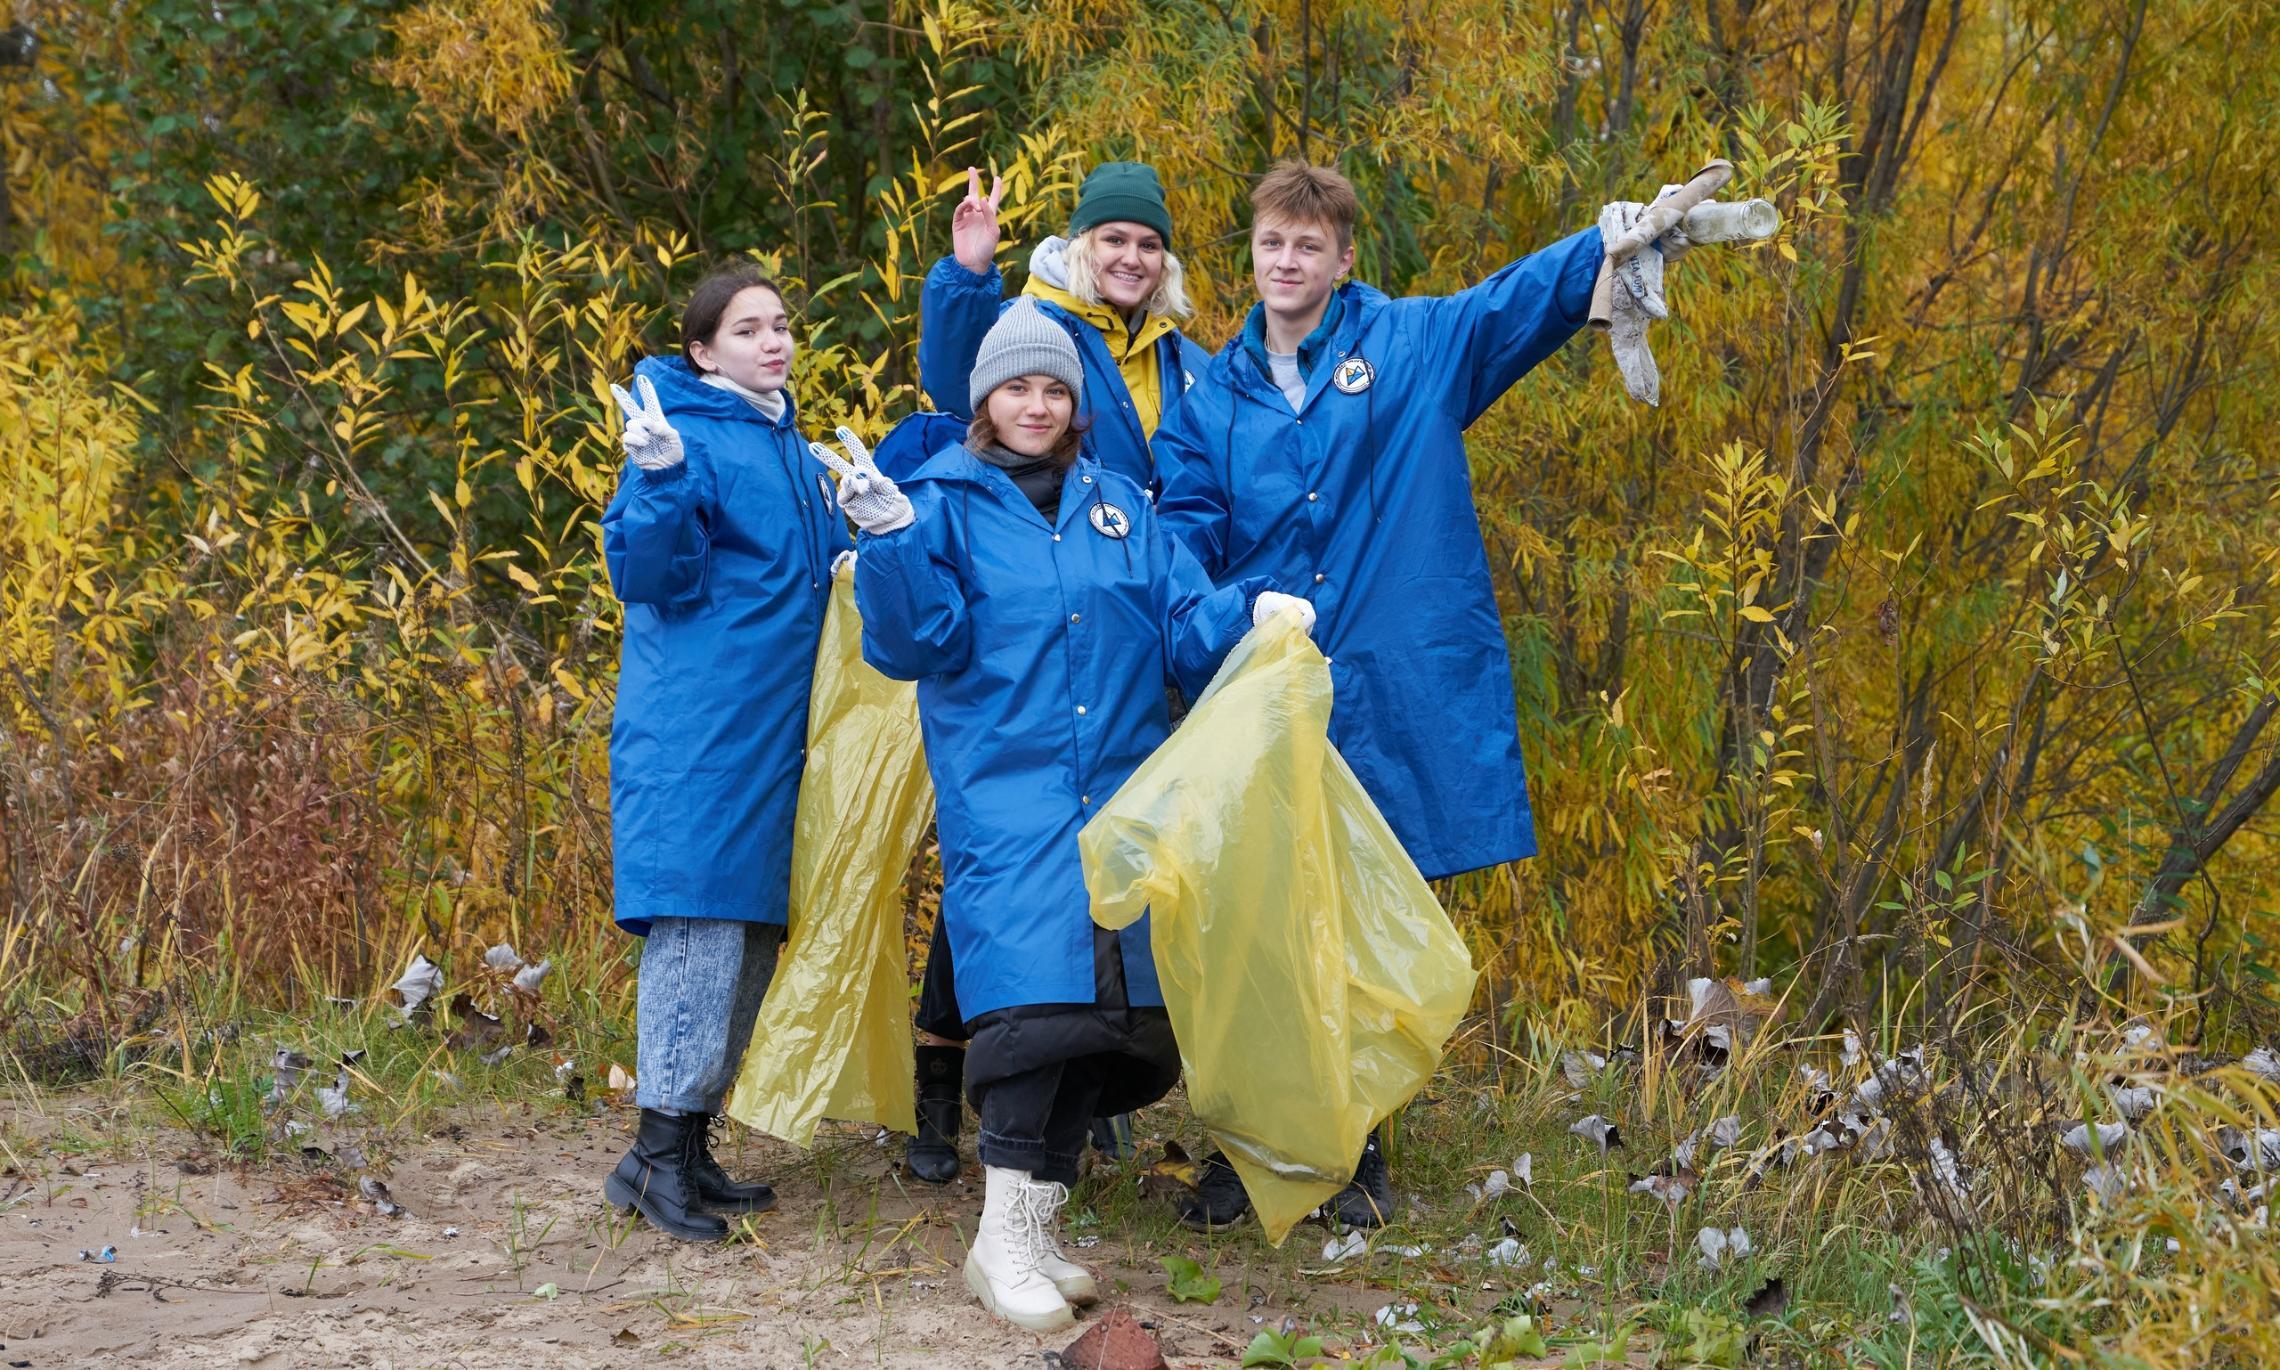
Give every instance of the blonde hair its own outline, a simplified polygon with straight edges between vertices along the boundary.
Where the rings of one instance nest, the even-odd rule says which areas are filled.
[[[1351,245],[1359,210],[1358,197],[1350,181],[1333,168],[1317,166],[1293,159],[1279,162],[1258,183],[1251,195],[1255,221],[1272,216],[1296,224],[1314,224],[1331,229],[1341,250]]]
[[[1096,226],[1078,235],[1067,244],[1064,256],[1070,294],[1088,305],[1100,305],[1105,302],[1099,288],[1093,237],[1100,229]],[[1163,253],[1163,267],[1155,289],[1142,306],[1144,312],[1185,320],[1195,311],[1185,288],[1184,270],[1178,259],[1167,247]]]

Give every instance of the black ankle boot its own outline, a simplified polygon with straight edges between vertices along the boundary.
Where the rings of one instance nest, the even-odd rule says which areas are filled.
[[[702,1134],[702,1118],[642,1109],[633,1146],[604,1182],[605,1197],[621,1212],[639,1211],[651,1224],[677,1239],[696,1242],[718,1241],[729,1233],[723,1219],[701,1210],[690,1173]]]
[[[708,1207],[742,1213],[759,1213],[774,1208],[776,1200],[772,1187],[766,1183],[737,1181],[727,1174],[710,1152],[710,1132],[717,1115],[696,1114],[690,1116],[697,1123],[694,1155],[690,1173],[698,1199]]]
[[[1367,1139],[1351,1182],[1333,1198],[1329,1206],[1331,1214],[1337,1221],[1353,1228],[1377,1229],[1392,1217],[1393,1199],[1380,1131],[1373,1130]]]
[[[917,1078],[916,1108],[918,1132],[906,1149],[906,1168],[914,1178],[932,1184],[949,1184],[959,1172],[957,1141],[962,1127],[964,1048],[922,1044],[916,1050]]]

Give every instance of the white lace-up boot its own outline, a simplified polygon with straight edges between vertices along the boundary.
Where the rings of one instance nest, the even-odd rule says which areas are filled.
[[[1080,1306],[1090,1305],[1098,1301],[1098,1288],[1094,1274],[1086,1267],[1068,1259],[1059,1246],[1057,1232],[1061,1212],[1067,1201],[1069,1192],[1066,1186],[1055,1182],[1043,1182],[1045,1214],[1041,1232],[1042,1247],[1039,1265],[1042,1272],[1070,1304]]]
[[[1043,1268],[1052,1213],[1051,1191],[1062,1187],[1036,1182],[1025,1172],[988,1165],[985,1169],[985,1207],[964,1267],[965,1283],[988,1311],[1020,1327],[1039,1333],[1072,1326],[1075,1319],[1069,1304]]]

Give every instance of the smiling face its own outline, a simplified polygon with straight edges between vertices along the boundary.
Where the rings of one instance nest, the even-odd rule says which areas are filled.
[[[1095,282],[1104,302],[1125,313],[1141,307],[1154,295],[1163,276],[1166,251],[1162,236],[1153,228],[1130,221],[1110,221],[1088,230]]]
[[[1353,263],[1353,245],[1340,246],[1335,231],[1325,224],[1299,221],[1268,214],[1255,222],[1251,237],[1256,289],[1269,314],[1288,321],[1306,322],[1308,329],[1320,318],[1332,289]]]
[[[1067,385],[1054,377],[1039,374],[1017,377],[1000,385],[986,397],[986,410],[998,442],[1008,450],[1026,457],[1042,457],[1051,453],[1069,428],[1074,412],[1074,397]]]
[[[786,383],[795,348],[788,315],[780,295],[765,286],[751,286],[739,291],[731,300],[710,340],[690,343],[689,356],[701,370],[717,373],[749,389],[764,393],[780,390]]]

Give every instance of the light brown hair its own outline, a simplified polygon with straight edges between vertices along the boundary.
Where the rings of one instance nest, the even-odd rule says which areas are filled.
[[[1088,415],[1072,412],[1070,423],[1047,456],[1065,467],[1073,462],[1081,447],[1083,437],[1092,424]],[[987,414],[986,405],[970,421],[965,442],[968,449],[978,453],[988,448],[1002,447],[996,427]]]
[[[1333,230],[1340,251],[1351,246],[1354,226],[1360,213],[1359,199],[1350,181],[1336,170],[1291,159],[1278,162],[1260,181],[1251,194],[1254,221],[1271,216],[1294,223],[1323,225]]]

